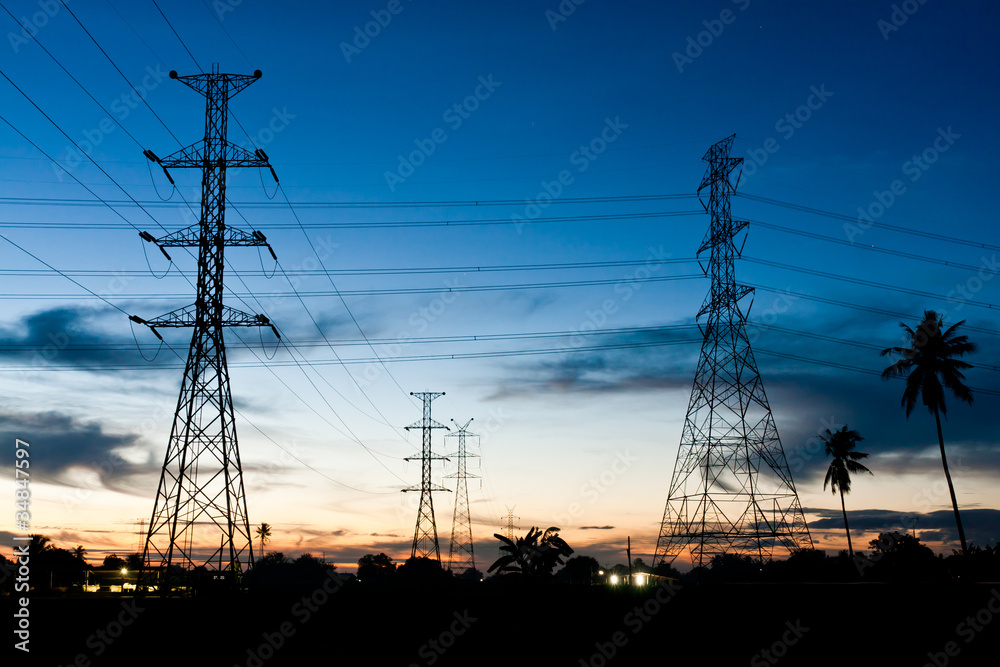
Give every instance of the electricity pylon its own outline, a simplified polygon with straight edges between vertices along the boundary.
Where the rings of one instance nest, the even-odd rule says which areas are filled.
[[[514,540],[514,532],[515,528],[514,521],[515,518],[521,518],[513,516],[513,507],[507,507],[508,513],[506,519],[505,534],[508,539],[512,541]]]
[[[729,156],[735,134],[713,145],[703,158],[709,165],[697,192],[710,188],[709,204],[702,204],[711,216],[711,226],[697,254],[710,250],[708,274],[712,278],[711,290],[697,316],[707,315],[703,331],[703,342],[661,526],[654,562],[672,562],[687,545],[694,565],[707,565],[714,555],[728,553],[751,556],[759,562],[770,559],[775,546],[793,549],[813,546],[746,332],[746,316],[738,303],[754,290],[736,283],[734,261],[738,254],[733,238],[748,226],[748,222],[731,220],[730,196],[736,187],[730,175],[743,159]]]
[[[188,327],[194,328],[170,437],[145,542],[140,587],[155,584],[155,569],[163,572],[160,588],[170,589],[174,573],[199,567],[223,572],[231,584],[254,564],[223,333],[225,326],[273,326],[264,315],[251,315],[223,305],[224,248],[230,246],[270,246],[261,232],[248,233],[225,226],[226,170],[232,167],[271,167],[266,156],[259,150],[252,154],[227,140],[228,100],[262,76],[259,70],[252,75],[220,74],[215,64],[211,73],[186,76],[170,75],[206,97],[204,138],[161,160],[148,150],[145,156],[164,168],[193,168],[202,170],[201,218],[197,224],[158,239],[143,231],[139,236],[156,245],[169,258],[166,247],[198,247],[197,297],[195,303],[150,320],[131,316],[134,321],[148,326],[160,338],[157,328]],[[196,526],[200,537],[195,541]]]
[[[426,557],[440,561],[440,550],[434,515],[432,491],[449,491],[445,487],[433,484],[431,480],[431,460],[449,460],[444,457],[436,457],[432,455],[431,442],[432,430],[438,428],[449,428],[431,419],[431,402],[445,393],[422,392],[418,393],[411,392],[411,395],[416,396],[422,400],[423,404],[422,420],[404,428],[408,430],[418,428],[422,429],[422,452],[420,457],[408,457],[404,460],[420,460],[422,464],[421,486],[403,489],[404,492],[420,490],[421,495],[411,553],[411,558]]]
[[[456,454],[458,465],[457,472],[445,477],[457,479],[455,501],[448,570],[459,574],[475,569],[472,528],[468,497],[467,478],[477,478],[479,476],[467,473],[466,459],[477,455],[468,453],[466,446],[466,437],[480,437],[476,434],[469,433],[467,429],[473,419],[471,419],[454,433],[449,433],[446,437],[458,437],[458,450]]]

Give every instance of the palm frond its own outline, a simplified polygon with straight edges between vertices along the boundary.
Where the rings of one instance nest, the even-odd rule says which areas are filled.
[[[873,475],[872,471],[862,464],[858,463],[854,461],[849,460],[845,462],[846,470],[851,473],[867,472]]]

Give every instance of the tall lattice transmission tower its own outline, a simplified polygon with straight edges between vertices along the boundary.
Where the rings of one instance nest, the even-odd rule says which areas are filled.
[[[514,531],[516,527],[514,524],[514,519],[519,517],[515,517],[513,513],[513,507],[507,507],[508,513],[506,517],[502,517],[501,520],[506,519],[506,525],[503,527],[505,531],[505,536],[512,541],[514,540]]]
[[[135,528],[135,543],[133,552],[137,553],[141,553],[144,547],[147,534],[146,528],[147,526],[147,518],[137,518],[134,524]]]
[[[445,477],[457,479],[455,494],[455,502],[448,569],[458,575],[475,569],[472,527],[469,505],[467,482],[468,478],[478,478],[478,475],[468,474],[466,460],[479,455],[467,453],[467,438],[476,438],[480,436],[467,430],[472,418],[454,432],[445,436],[458,438],[458,451],[451,456],[457,457],[458,468],[456,473]]]
[[[252,75],[222,74],[214,64],[211,72],[187,76],[169,75],[206,97],[204,138],[161,160],[147,150],[146,157],[165,168],[200,168],[202,176],[201,218],[197,224],[158,239],[143,231],[142,238],[157,245],[169,259],[166,247],[198,247],[197,296],[194,304],[146,321],[133,315],[132,320],[149,326],[158,338],[157,327],[193,327],[193,333],[161,476],[143,550],[144,569],[140,574],[140,587],[156,583],[157,570],[165,577],[158,581],[162,590],[175,584],[174,575],[201,565],[235,583],[253,564],[252,545],[230,387],[223,331],[226,326],[273,326],[265,316],[248,314],[223,305],[224,248],[233,246],[270,246],[261,232],[247,233],[225,225],[226,171],[232,167],[271,167],[266,156],[259,150],[252,154],[227,140],[228,100],[262,76],[259,70]]]
[[[759,562],[770,559],[775,545],[792,550],[813,545],[746,332],[746,315],[738,303],[753,290],[736,282],[734,261],[738,254],[733,238],[748,226],[748,222],[731,220],[729,198],[736,188],[731,175],[743,159],[729,157],[735,134],[713,145],[702,159],[709,163],[697,193],[709,188],[709,201],[702,204],[711,216],[711,226],[697,254],[710,250],[709,269],[712,288],[697,316],[707,315],[703,330],[703,342],[661,526],[654,562],[671,562],[688,546],[694,565],[706,565],[715,554],[730,553],[753,556]]]
[[[406,430],[420,428],[422,432],[422,449],[420,457],[408,457],[404,460],[420,460],[422,465],[421,486],[403,489],[404,492],[420,490],[421,495],[411,552],[411,558],[426,557],[440,561],[440,550],[434,514],[432,491],[449,491],[445,487],[431,483],[432,460],[448,460],[444,457],[432,456],[431,435],[433,429],[444,428],[449,429],[431,418],[431,401],[446,394],[431,392],[410,393],[415,396],[423,400],[422,420],[406,427]]]

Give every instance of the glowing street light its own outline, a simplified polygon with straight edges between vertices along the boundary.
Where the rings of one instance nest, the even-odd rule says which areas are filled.
[[[610,580],[611,585],[616,585],[619,581],[619,577],[616,575],[611,575]]]

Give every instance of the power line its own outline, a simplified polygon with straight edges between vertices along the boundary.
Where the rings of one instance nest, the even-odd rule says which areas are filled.
[[[35,34],[32,39],[83,91],[103,112],[123,130],[124,133],[138,145],[142,147],[141,143],[113,116],[80,82],[41,42]],[[1,1],[0,6],[20,27],[24,27]]]
[[[297,343],[296,348],[315,347],[346,346],[430,344],[504,341],[509,340],[542,339],[546,338],[653,333],[661,333],[671,331],[693,330],[697,328],[697,323],[640,327],[628,327],[609,329],[593,329],[485,334],[453,335],[430,337],[402,338],[340,339],[305,340]],[[88,344],[78,345],[67,345],[61,349],[77,351],[100,351],[129,350],[136,347],[133,343],[99,345]],[[44,349],[47,345],[0,345],[0,350],[8,350],[21,349],[25,350]],[[254,349],[258,346],[245,343],[240,339],[244,346]],[[144,349],[154,349],[158,346],[145,346]],[[770,329],[774,326],[761,324],[759,325]],[[284,334],[281,340],[285,340]]]
[[[261,435],[275,446],[306,467],[325,479],[345,488],[367,494],[372,495],[383,495],[394,494],[394,491],[382,492],[369,491],[352,486],[335,479],[327,475],[309,464],[281,445],[246,416],[235,404],[233,408],[235,413]],[[167,349],[175,355],[180,361],[184,361],[183,357],[171,346],[165,343]]]
[[[511,350],[468,353],[452,353],[387,357],[384,361],[396,363],[499,358],[616,350],[623,350],[701,344],[701,338],[665,341],[646,341],[584,346],[572,346],[519,350]],[[133,370],[172,370],[184,367],[181,365],[160,364],[154,367],[147,364],[122,364],[89,366],[65,364],[59,365],[51,364],[40,368],[8,366],[0,368],[0,372],[83,372]],[[801,362],[870,374],[880,374],[878,370],[782,352],[755,348],[755,351],[773,356]],[[375,362],[374,358],[355,358],[332,360],[311,360],[307,362],[308,366],[369,364]],[[272,361],[267,363],[232,362],[229,367],[292,366],[297,362]],[[973,391],[987,395],[1000,395],[1000,391],[970,386]],[[984,366],[992,371],[997,367]]]
[[[285,192],[278,184],[284,199],[299,226],[303,236],[305,237],[313,254],[316,258],[334,290],[358,331],[367,343],[368,341],[367,335],[364,332],[360,324],[347,303],[343,293],[337,287],[332,276],[326,269],[325,263],[316,250],[315,246],[305,229],[301,224],[301,221]],[[369,343],[369,347],[380,365],[400,391],[407,397],[411,395],[406,392],[382,361],[374,347]],[[354,379],[352,374],[352,378],[360,389],[360,384]],[[316,328],[320,329],[318,323]],[[325,337],[325,334],[320,333]]]
[[[875,227],[906,234],[973,247],[1000,251],[1000,246],[964,239],[958,237],[928,232],[911,228],[902,227],[873,220],[862,220],[858,217],[847,215],[764,197],[743,193],[736,193],[738,197],[799,211],[846,221],[853,223],[859,226]]]
[[[546,289],[611,285],[622,283],[644,283],[704,279],[704,275],[693,274],[689,275],[637,277],[591,280],[470,286],[455,286],[408,288],[343,290],[299,292],[262,292],[241,294],[233,292],[235,297],[292,298],[312,298],[360,296],[391,296],[421,294],[438,294]],[[0,300],[45,299],[71,299],[79,297],[72,294],[48,294],[0,293]],[[123,301],[138,298],[154,300],[175,300],[184,297],[179,293],[140,293],[119,296]]]
[[[328,275],[346,276],[410,275],[431,274],[510,272],[630,267],[648,265],[652,260],[648,259],[586,262],[466,266],[416,267],[392,267],[349,269],[328,269],[324,270],[308,269],[282,269],[287,275],[308,277]],[[64,271],[68,275],[84,277],[133,277],[148,276],[149,270],[76,269]],[[51,272],[40,270],[0,269],[0,275],[37,276],[48,276]],[[666,258],[655,259],[657,264],[696,263],[698,258]],[[268,271],[242,270],[240,275],[258,277],[270,277],[273,273]],[[193,275],[192,272],[177,269],[176,274],[181,275]]]
[[[98,294],[67,275],[60,274],[65,278],[87,292],[93,297],[98,299],[127,316],[130,314],[104,297]],[[11,240],[5,236],[0,235],[0,239],[2,239],[19,250],[58,273],[61,272],[57,269],[37,256]]]
[[[391,338],[376,338],[367,340],[351,339],[342,340],[300,341],[289,350],[312,347],[338,347],[380,345],[420,345],[454,343],[478,343],[517,340],[534,340],[550,338],[570,338],[600,336],[631,336],[696,330],[697,323],[683,324],[642,327],[627,327],[608,329],[569,330],[509,333],[456,335],[415,338],[411,339]],[[846,345],[880,352],[885,346],[867,342],[794,329],[760,322],[749,321],[748,326],[790,335]],[[77,352],[93,352],[126,351],[136,347],[131,343],[100,345],[66,345],[61,349]],[[44,349],[49,345],[0,345],[0,351],[28,351]],[[255,350],[258,345],[248,343],[237,335],[241,345],[230,348]],[[976,363],[977,368],[1000,372],[1000,366]],[[158,346],[140,346],[140,350],[155,351]],[[304,364],[309,365],[309,361],[303,357]]]
[[[505,199],[503,200],[454,200],[398,202],[358,201],[291,201],[292,206],[301,209],[333,209],[337,208],[384,209],[427,208],[514,206],[525,206],[527,202],[522,199]],[[644,195],[609,197],[555,198],[550,204],[581,204],[676,200],[677,199],[697,199],[695,194],[665,194],[661,195]],[[14,204],[18,203],[29,204],[42,202],[53,205],[94,205],[88,200],[70,198],[44,199],[25,197],[0,197],[0,201]],[[137,201],[131,200],[111,200],[112,204],[124,206],[135,205],[170,207],[179,204],[157,200]],[[245,208],[283,208],[287,205],[283,202],[237,202]],[[521,222],[527,223],[531,220],[527,218]]]
[[[199,72],[205,73],[204,71],[192,53],[164,13],[155,0],[152,0],[152,2],[168,26],[191,58]]]
[[[702,215],[703,211],[692,210],[688,211],[657,211],[653,212],[541,217],[533,219],[518,220],[509,218],[468,219],[452,220],[419,220],[352,222],[303,222],[301,226],[312,229],[374,229],[420,227],[449,227],[550,224],[572,222],[624,221]],[[102,230],[122,229],[121,225],[104,222],[95,223],[52,221],[34,222],[0,221],[0,227],[11,228]],[[92,206],[97,204],[88,200],[78,200],[22,198],[18,201],[0,197],[0,201],[20,205],[63,205],[58,202],[79,201],[81,206]],[[299,229],[298,223],[273,222],[268,224],[268,229]],[[242,203],[243,208],[253,208],[253,204]],[[157,207],[155,202],[147,202],[148,206]],[[228,205],[235,206],[232,202],[227,199]]]
[[[125,76],[114,62],[107,53],[100,45],[97,41],[86,28],[74,14],[74,19],[76,19],[81,28],[84,30],[95,44],[101,51],[109,61],[115,68],[119,73],[126,81],[130,86],[132,85]],[[149,107],[151,111],[157,119],[174,139],[179,145],[183,146],[180,141],[177,137],[170,129],[165,123],[152,109],[148,104],[149,103],[146,103],[147,107]],[[337,414],[336,410],[334,410],[327,400],[323,397],[321,392],[319,392],[318,388],[317,387],[317,391],[321,396],[333,413],[339,417]],[[239,275],[239,274],[234,271],[234,275],[236,275],[236,276],[248,291],[249,292],[250,292],[249,288]],[[365,446],[352,432],[351,434],[359,444],[363,447],[365,447]],[[234,211],[236,211],[246,222],[246,218],[238,211],[234,205],[233,207],[232,207]],[[290,343],[286,340],[284,343],[290,350],[292,349]],[[245,303],[240,295],[239,295],[234,292],[233,294],[241,301],[242,301]],[[258,301],[255,296],[254,297],[252,293],[250,295],[256,302],[257,300],[258,305],[260,305],[259,299]],[[334,388],[334,392],[335,391],[340,395],[347,400],[342,394]],[[190,211],[190,206],[187,202],[186,199],[184,202],[185,204],[189,209]],[[347,426],[346,422],[340,421],[345,424],[343,425],[349,430],[351,429],[348,427]],[[382,417],[384,421],[385,419],[385,422],[383,422],[388,424],[388,422],[383,415]],[[308,378],[311,383],[312,382],[311,379],[309,379],[308,374],[306,374],[307,380]],[[357,409],[358,408],[348,401],[349,405],[350,404]],[[366,414],[364,412],[359,409],[360,412],[362,412],[362,414]],[[79,84],[79,82],[77,82],[81,87],[82,88],[83,88],[82,84]],[[190,284],[191,284],[191,281],[190,280],[186,281]],[[332,385],[329,385],[329,382],[326,383],[333,388]],[[191,253],[188,249],[188,253],[191,254]],[[305,371],[303,368],[303,373],[305,373]],[[378,410],[377,406],[376,408],[376,412]],[[159,10],[159,8],[157,5],[157,9]],[[164,15],[164,19],[166,20],[166,18]],[[169,21],[167,21],[167,22],[169,26]],[[86,93],[86,89],[84,87],[84,89]],[[179,36],[178,34],[178,39],[180,39]],[[161,11],[161,16],[162,14],[162,9]],[[185,49],[187,48],[185,44]],[[294,359],[294,354],[292,356]],[[197,61],[195,61],[196,63],[197,66]],[[130,198],[132,197],[129,194]],[[173,29],[172,25],[171,28],[172,29]],[[182,40],[182,44],[183,46],[183,42]],[[134,89],[135,89],[134,85],[133,88]],[[324,381],[326,381],[324,377]],[[370,400],[369,398],[369,402],[371,402]],[[373,403],[373,407],[375,407],[374,405]],[[143,101],[145,102],[144,98]],[[320,376],[322,377],[321,373]],[[175,33],[176,35],[176,30]],[[148,44],[147,47],[148,49]],[[183,199],[183,194],[182,197]],[[360,390],[360,385],[359,388]],[[380,415],[381,417],[381,412]]]
[[[781,289],[744,281],[740,281],[744,284],[757,290],[799,298],[861,311],[884,315],[903,320],[913,317],[912,315],[864,305],[827,298],[787,289]],[[966,330],[989,335],[1000,335],[1000,331],[983,327],[978,327],[970,325],[962,325]]]
[[[789,270],[830,279],[903,293],[943,300],[951,300],[950,297],[919,290],[886,284],[884,283],[843,276],[802,267],[798,267],[778,262],[743,256],[741,260],[762,265]],[[971,300],[965,300],[962,302],[970,305],[988,309],[998,309],[1000,306],[983,302]]]
[[[68,5],[66,5],[64,0],[60,0],[65,8],[84,31],[122,78],[133,90],[137,96],[172,137],[180,144],[179,140],[162,119],[151,107],[143,94],[135,87],[110,56],[91,33],[84,25]]]
[[[213,17],[220,28],[245,60],[248,66],[253,67],[253,65],[247,56],[239,46],[225,27],[220,19],[219,14],[211,9],[206,1],[207,0],[202,0],[202,3],[206,9]]]
[[[855,243],[851,241],[805,231],[765,222],[753,220],[747,220],[753,225],[781,232],[841,245],[853,248],[885,254],[930,263],[976,272],[981,272],[991,275],[999,275],[1000,271],[991,269],[987,266],[976,266],[918,254],[870,245]]]
[[[306,367],[310,368],[319,375],[317,370],[303,356],[303,363],[299,363],[294,359],[293,348],[289,348],[290,356],[304,376],[326,405],[343,425],[347,432],[343,431],[306,402],[304,398],[289,386],[273,369],[274,364],[266,363],[254,354],[260,365],[265,367],[291,394],[318,417],[339,433],[360,446],[378,463],[388,472],[401,481],[404,481],[376,457],[376,455],[390,458],[403,459],[381,452],[377,452],[365,444],[347,424],[345,420],[340,416],[306,372]],[[252,348],[236,333],[237,337],[248,349]],[[347,399],[337,392],[343,398]]]

